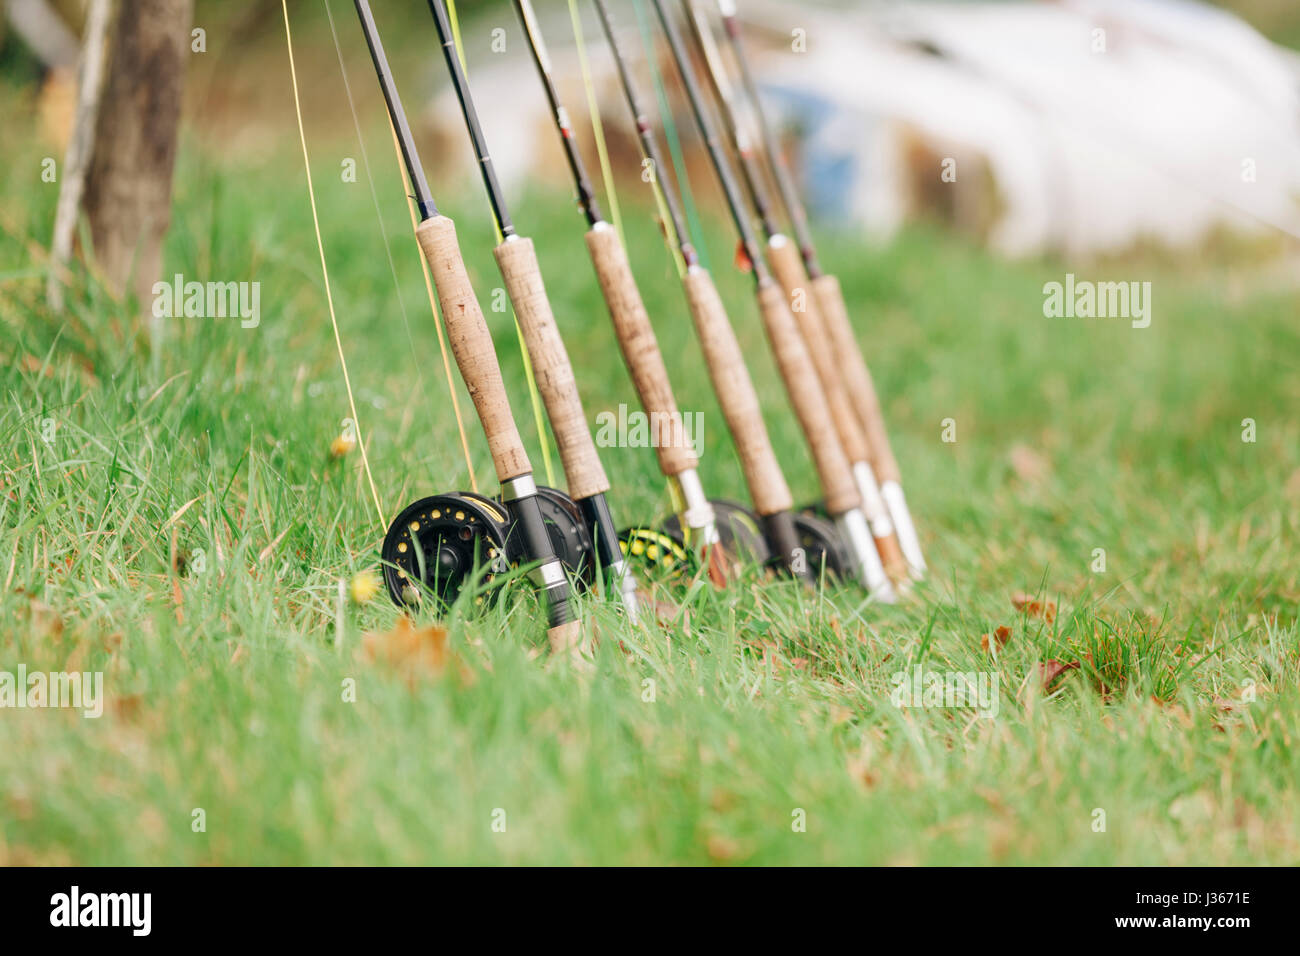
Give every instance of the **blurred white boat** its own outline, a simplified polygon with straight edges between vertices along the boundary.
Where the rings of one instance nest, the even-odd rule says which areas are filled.
[[[738,4],[769,112],[783,130],[813,213],[885,238],[910,220],[938,217],[1008,255],[1118,253],[1146,240],[1174,247],[1194,246],[1222,228],[1250,235],[1300,232],[1300,57],[1274,45],[1231,13],[1191,0],[1058,0],[1054,2],[871,2],[840,5],[743,0]],[[521,41],[504,57],[471,56],[471,74],[503,182],[511,189],[549,165],[558,183],[566,173]],[[601,111],[631,190],[640,166],[616,79],[598,31],[587,31]],[[549,34],[564,97],[585,140],[585,103],[565,20],[557,14]],[[440,97],[426,113],[448,142],[464,142],[457,111]],[[689,149],[695,138],[688,114],[677,116]],[[625,17],[630,49],[641,50],[630,13]],[[691,172],[710,177],[702,164]]]

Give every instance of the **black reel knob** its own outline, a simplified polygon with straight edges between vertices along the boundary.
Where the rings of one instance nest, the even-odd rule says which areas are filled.
[[[427,497],[407,506],[390,525],[381,549],[384,580],[391,598],[401,607],[413,607],[430,596],[444,608],[450,605],[467,585],[477,579],[489,587],[494,578],[507,570],[508,518],[501,506],[478,495],[453,493]]]

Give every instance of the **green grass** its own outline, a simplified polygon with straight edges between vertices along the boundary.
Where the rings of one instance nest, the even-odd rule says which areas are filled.
[[[130,310],[85,281],[62,316],[47,312],[32,243],[45,243],[56,194],[36,180],[39,147],[18,147],[4,170],[0,259],[0,668],[103,670],[109,705],[99,721],[58,710],[0,710],[0,863],[1295,863],[1300,856],[1297,526],[1300,521],[1300,381],[1293,293],[1258,289],[1246,266],[1005,264],[942,234],[915,230],[885,249],[826,234],[823,256],[842,279],[877,378],[933,573],[904,606],[877,608],[850,586],[812,594],[752,575],[725,592],[677,591],[683,613],[668,626],[633,629],[593,599],[585,606],[602,634],[590,675],[548,661],[537,602],[521,590],[481,615],[458,607],[447,625],[465,677],[413,678],[359,654],[363,633],[389,631],[399,615],[383,598],[337,610],[337,582],[375,565],[380,527],[355,454],[336,462],[327,449],[349,413],[329,325],[299,159],[289,143],[262,162],[216,169],[183,151],[167,274],[262,282],[262,325],[251,331],[230,320],[169,320],[157,354],[141,345]],[[320,126],[309,130],[336,304],[374,477],[388,517],[413,497],[468,485],[419,270],[381,127],[368,139],[408,320],[403,321],[366,185],[338,182],[339,155]],[[566,196],[539,190],[515,209],[522,233],[536,237],[554,305],[576,363],[588,414],[634,402]],[[626,195],[628,243],[684,409],[705,414],[703,475],[711,494],[743,498],[741,478],[649,209]],[[775,375],[743,276],[718,271],[797,498],[816,498],[812,469]],[[1042,317],[1042,284],[1064,275],[1154,282],[1153,325]],[[994,720],[958,708],[895,708],[892,675],[916,667],[997,674],[1001,695]],[[606,452],[620,522],[662,517],[667,499],[650,450]],[[447,193],[481,297],[497,286],[485,207],[471,185]],[[529,450],[541,461],[509,318],[489,315]],[[1057,603],[1052,623],[1012,609],[1019,590]],[[1046,696],[1038,691],[1041,663],[1081,660]],[[467,418],[478,481],[492,474],[477,424]],[[729,236],[713,216],[712,261],[730,261]],[[1005,624],[1012,636],[995,655],[981,650],[981,636]],[[1041,456],[1039,475],[1014,464],[1016,445]],[[1256,420],[1257,442],[1242,442],[1244,418]],[[940,440],[944,419],[956,421],[957,442]],[[191,829],[195,807],[206,811],[206,832]]]

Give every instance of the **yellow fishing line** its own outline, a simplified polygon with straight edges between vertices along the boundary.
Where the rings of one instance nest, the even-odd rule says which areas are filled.
[[[357,113],[329,1],[323,0],[349,108],[351,113],[379,227],[394,284],[397,302],[413,357],[416,353],[408,317],[375,186],[375,179],[369,163],[360,121]],[[434,320],[450,398],[459,431],[471,491],[478,491],[463,420],[451,371],[439,313],[433,291],[427,264],[421,254],[418,258],[424,272],[426,288]],[[399,182],[406,184],[406,172],[401,156],[396,133],[392,126],[390,116],[389,121],[399,173]],[[417,357],[416,362],[417,380],[422,397],[428,401],[424,386],[424,378]],[[410,195],[407,191],[406,196],[414,228],[418,224]]]
[[[334,305],[310,167],[310,161],[301,109],[296,69],[293,52],[287,0],[282,0],[282,7],[297,122],[303,155],[316,241],[321,263],[328,308],[352,418],[357,431],[357,443],[360,450],[363,466],[376,509],[377,517],[381,530],[385,528],[384,512],[371,471],[352,388]]]
[[[603,127],[595,97],[594,82],[591,77],[584,36],[576,0],[568,0],[574,36],[587,97],[588,110],[601,166],[602,174],[613,221],[626,250],[626,242],[622,229],[616,192]],[[685,275],[686,267],[659,180],[660,171],[656,169],[652,174],[651,184],[665,240],[680,277]]]
[[[577,0],[569,0],[568,5],[592,129],[595,141],[612,221],[624,250],[627,248],[622,226],[614,179],[590,68]],[[675,231],[672,226],[656,171],[651,184],[670,251],[680,276],[684,277],[686,270],[685,261],[675,239]],[[673,512],[679,514],[685,511],[685,500],[677,480],[668,479],[666,485]],[[690,529],[683,520],[682,525],[685,536],[689,544]]]
[[[709,270],[709,258],[702,227],[687,174],[685,161],[664,82],[656,62],[655,48],[651,31],[641,0],[633,0],[633,6],[657,100],[665,139],[675,174],[688,232],[693,233],[693,241],[702,265]],[[654,184],[658,190],[658,177],[662,172],[656,168]],[[664,232],[676,236],[670,222]],[[663,209],[662,198],[657,193],[656,197]],[[684,271],[684,263],[679,263],[679,269]],[[674,258],[681,258],[679,249]]]
[[[621,244],[626,248],[625,237],[623,233],[620,209],[614,184],[612,169],[588,60],[577,0],[569,0],[568,3],[582,79],[584,84],[588,109],[612,222],[619,236]]]
[[[510,310],[516,333],[543,460],[543,469],[546,476],[546,484],[556,486],[549,435],[544,419],[539,391],[537,387],[532,364],[518,320],[511,305]],[[463,48],[457,13],[454,0],[447,0],[446,4],[452,29],[455,49],[463,71],[468,74]],[[494,216],[493,222],[498,246],[504,241],[504,236]]]

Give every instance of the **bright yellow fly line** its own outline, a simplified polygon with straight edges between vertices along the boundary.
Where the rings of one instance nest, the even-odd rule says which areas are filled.
[[[349,375],[334,304],[314,191],[310,161],[302,115],[287,5],[287,0],[282,0],[282,5],[295,110],[302,149],[315,235],[321,264],[328,309],[352,418],[357,432],[357,443],[360,450],[363,466],[376,510],[377,520],[382,530],[386,525],[384,512],[371,471]]]

